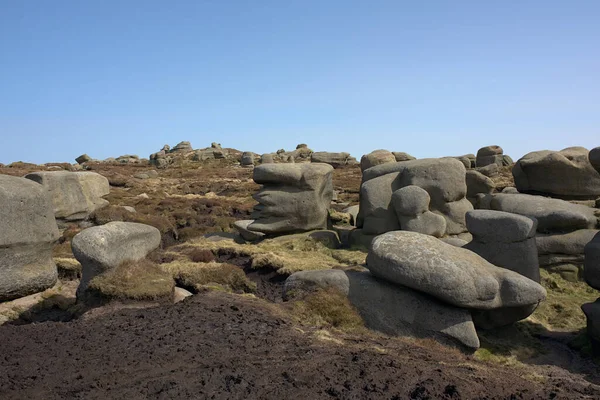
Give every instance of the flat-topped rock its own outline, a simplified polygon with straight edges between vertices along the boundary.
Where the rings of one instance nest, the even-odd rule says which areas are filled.
[[[480,202],[481,207],[518,214],[537,219],[539,232],[573,231],[579,229],[594,229],[597,224],[597,219],[594,213],[594,210],[588,207],[568,202],[563,200],[525,194],[508,194],[503,193],[499,194],[488,195],[489,202]]]
[[[473,210],[466,213],[466,222],[469,232],[480,241],[485,242],[502,242],[509,243],[527,240],[535,235],[537,227],[537,220],[517,214],[493,210]]]

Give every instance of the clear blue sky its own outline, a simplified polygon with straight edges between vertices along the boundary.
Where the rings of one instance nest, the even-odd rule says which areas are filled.
[[[514,158],[530,151],[581,145],[591,148],[600,145],[600,1],[487,1],[479,0],[409,1],[295,0],[86,1],[0,0],[0,162],[25,161],[35,162],[70,161],[84,152],[97,159],[131,153],[146,157],[166,145],[189,139],[194,148],[208,147],[213,140],[226,146],[260,153],[295,148],[296,143],[306,143],[314,150],[347,151],[358,157],[377,148],[408,152],[420,158],[470,153],[485,145],[499,144]]]

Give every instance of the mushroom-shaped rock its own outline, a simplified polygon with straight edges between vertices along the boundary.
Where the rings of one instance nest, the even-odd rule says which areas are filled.
[[[91,279],[109,270],[117,267],[125,261],[136,261],[144,258],[149,253],[160,245],[161,239],[160,231],[156,228],[145,224],[126,222],[111,222],[104,225],[86,229],[73,237],[72,242],[72,248],[74,256],[82,264],[82,278],[77,292],[79,297],[86,289]]]
[[[503,307],[514,307],[537,304],[546,298],[546,291],[541,285],[515,272],[494,266],[483,258],[471,251],[453,246],[433,237],[413,232],[397,231],[383,234],[373,239],[367,259],[367,266],[373,275],[393,283],[406,286],[429,294],[441,300],[459,307],[488,310]]]

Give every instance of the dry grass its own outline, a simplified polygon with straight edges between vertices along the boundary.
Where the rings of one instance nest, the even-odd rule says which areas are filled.
[[[230,264],[213,262],[207,263],[202,263],[179,261],[173,261],[173,262],[160,265],[160,268],[174,278],[178,285],[187,288],[193,288],[196,292],[208,287],[213,287],[216,285],[226,288],[233,292],[252,292],[256,290],[256,285],[247,278],[244,272],[241,268]]]
[[[186,253],[195,248],[199,249],[208,250],[217,255],[225,255],[233,257],[250,257],[252,268],[267,268],[272,269],[283,275],[289,275],[297,271],[330,269],[338,267],[360,265],[365,261],[366,253],[359,250],[353,250],[331,249],[322,243],[305,235],[291,235],[287,237],[265,240],[257,244],[241,244],[231,240],[212,241],[205,238],[198,238],[176,247],[171,250]]]
[[[150,300],[170,300],[174,289],[174,281],[171,275],[149,260],[144,259],[137,261],[127,261],[113,269],[93,278],[89,284],[89,289],[97,293],[106,298],[115,299]]]
[[[306,296],[301,300],[289,302],[285,304],[295,318],[300,322],[305,325],[315,326],[320,328],[329,326],[346,331],[354,331],[364,328],[364,323],[357,310],[351,304],[346,295],[332,288],[315,291]]]
[[[586,319],[584,314],[580,307],[583,303],[594,302],[600,295],[600,293],[592,288],[582,281],[574,282],[567,281],[557,274],[550,273],[541,268],[542,285],[547,289],[547,298],[545,302],[542,302],[538,308],[530,318],[532,321],[540,324],[549,330],[560,331],[577,331],[586,327]]]
[[[82,271],[82,267],[80,263],[76,259],[72,258],[53,258],[54,261],[57,267],[58,271],[59,278],[63,279],[72,280],[81,278]]]

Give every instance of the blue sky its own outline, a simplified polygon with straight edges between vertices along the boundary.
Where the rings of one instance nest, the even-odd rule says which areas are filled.
[[[419,158],[474,153],[482,145],[499,144],[515,159],[530,151],[581,145],[590,148],[600,145],[600,1],[480,1],[369,1],[255,0],[133,1],[44,1],[0,0],[0,162],[25,161],[33,162],[70,161],[84,152],[97,159],[134,153],[144,157],[166,145],[189,139],[194,148],[208,147],[214,140],[225,146],[261,153],[294,148],[297,143],[307,143],[313,150],[347,151],[357,157],[377,148],[408,152]]]

